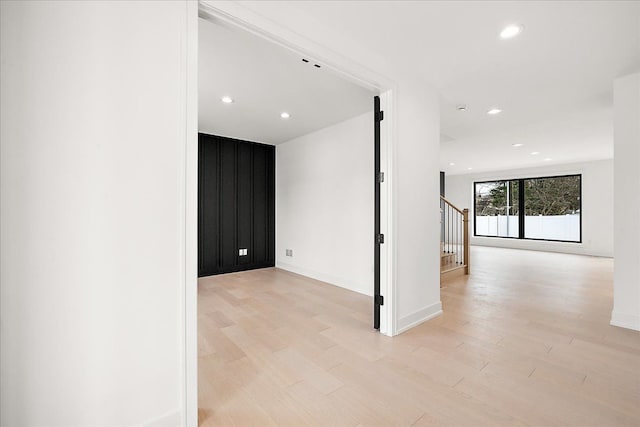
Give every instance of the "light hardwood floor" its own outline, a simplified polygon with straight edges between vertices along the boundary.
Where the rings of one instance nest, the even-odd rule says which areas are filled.
[[[199,279],[199,417],[201,426],[499,426],[523,425],[548,426],[640,426],[640,333],[609,326],[612,303],[612,259],[492,248],[472,247],[472,274],[454,279],[441,290],[445,314],[392,339],[371,330],[371,298],[274,268]]]

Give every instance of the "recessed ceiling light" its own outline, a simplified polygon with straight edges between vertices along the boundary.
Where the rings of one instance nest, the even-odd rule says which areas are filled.
[[[290,114],[286,112],[282,112],[280,115],[280,116],[282,119],[286,119],[290,118]]]
[[[221,99],[222,102],[225,103],[230,104],[228,103],[233,103],[233,99],[231,97],[227,96],[223,96]]]
[[[545,158],[544,161],[550,161],[553,159],[551,158]]]
[[[537,151],[532,152],[529,154],[533,155],[537,155],[541,153]]]
[[[487,114],[491,115],[495,115],[501,113],[502,111],[502,110],[497,108],[493,108],[489,110],[488,109]]]
[[[462,111],[460,112],[466,111],[466,105],[462,104],[458,105],[456,107],[457,112],[458,111]]]
[[[467,170],[472,170],[473,168],[472,167],[468,167]]]
[[[511,145],[514,147],[520,147],[524,145],[521,143],[515,143]]]
[[[503,39],[509,39],[514,37],[521,33],[523,29],[523,26],[518,24],[513,24],[506,27],[501,31],[500,36]]]
[[[448,164],[451,166],[455,166],[455,163],[451,162]]]

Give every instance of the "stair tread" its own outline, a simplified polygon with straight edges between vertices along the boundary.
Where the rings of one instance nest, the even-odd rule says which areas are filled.
[[[448,268],[444,270],[441,269],[441,274],[446,273],[460,269],[464,268],[467,266],[465,265],[456,265],[458,266]]]

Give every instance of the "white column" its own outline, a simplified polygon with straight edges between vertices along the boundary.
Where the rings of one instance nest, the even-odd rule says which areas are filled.
[[[439,166],[439,117],[438,94],[421,82],[404,78],[399,84],[395,98],[396,105],[394,121],[396,127],[394,142],[393,192],[395,249],[395,281],[396,333],[400,333],[441,313],[442,309],[440,298],[440,255]]]
[[[611,324],[617,326],[636,330],[640,330],[640,190],[640,72],[614,80],[614,87],[614,256],[615,260],[614,281],[614,303]]]

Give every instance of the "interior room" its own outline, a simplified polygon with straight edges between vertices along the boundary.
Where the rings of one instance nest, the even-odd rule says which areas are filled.
[[[355,333],[373,334],[374,255],[372,240],[374,229],[374,90],[357,84],[314,60],[239,28],[210,19],[199,19],[199,229],[198,304],[200,412],[201,423],[222,410],[215,384],[234,374],[239,359],[255,370],[263,363],[281,364],[296,355],[302,362],[312,354],[298,353],[300,342],[317,352],[337,343],[352,345],[362,340]],[[218,417],[207,422],[221,422]]]
[[[640,178],[640,2],[628,1],[210,1],[4,1],[0,1],[0,425],[13,427],[122,426],[168,427],[255,426],[636,426],[640,425],[640,198],[636,197]]]
[[[221,207],[220,222],[230,216],[231,222],[218,224],[220,231],[233,231],[233,236],[216,235],[202,239],[201,244],[233,245],[224,255],[232,261],[219,260],[222,270],[200,271],[200,276],[238,270],[251,259],[256,258],[249,266],[275,266],[319,279],[331,278],[330,283],[372,296],[372,252],[370,238],[373,228],[373,135],[373,107],[375,92],[347,80],[328,67],[242,29],[226,26],[201,18],[199,29],[199,128],[202,149],[209,146],[203,141],[210,135],[257,143],[255,147],[263,147],[271,158],[268,165],[249,152],[221,153],[221,167],[236,162],[237,168],[246,167],[246,173],[230,171],[229,179],[222,178],[222,185],[235,185],[236,195],[221,194],[224,200],[212,200],[213,194],[201,194],[201,202],[234,209],[227,213]],[[258,186],[270,186],[268,197],[258,202],[270,204],[264,213],[253,215],[249,208]],[[216,220],[218,213],[206,212],[200,218],[200,229],[209,225],[207,219]],[[212,174],[216,169],[201,157],[201,173]],[[215,176],[212,181],[201,181],[201,190],[208,191],[217,185]],[[203,253],[201,259],[209,262],[216,254]],[[245,248],[257,238],[260,247]],[[268,234],[267,255],[262,236]],[[240,222],[244,213],[254,221]],[[226,140],[229,146],[243,146],[230,140]],[[239,249],[248,249],[248,254],[238,255]],[[270,169],[268,180],[264,175],[265,166]],[[242,209],[241,203],[248,203],[247,209]],[[249,234],[260,232],[258,237]]]
[[[581,79],[582,94],[559,86],[554,97],[572,105],[571,112],[549,107],[553,114],[542,115],[529,105],[530,117],[524,117],[518,101],[508,99],[508,89],[498,79],[493,86],[480,89],[467,80],[454,90],[444,90],[440,103],[441,230],[441,298],[445,314],[396,337],[393,344],[367,330],[370,313],[363,299],[340,294],[324,295],[299,280],[305,276],[334,284],[346,282],[333,272],[343,272],[355,252],[334,253],[331,239],[347,243],[351,238],[344,230],[332,238],[324,234],[338,219],[332,216],[318,231],[325,239],[309,236],[327,256],[318,258],[314,266],[290,256],[301,243],[300,238],[313,228],[311,206],[316,193],[302,195],[284,187],[313,165],[291,169],[281,161],[299,165],[299,159],[310,155],[316,165],[332,164],[315,150],[307,151],[308,135],[289,142],[276,145],[277,166],[286,172],[277,174],[277,267],[302,276],[245,274],[229,286],[229,294],[223,296],[226,313],[239,313],[238,305],[249,304],[251,314],[236,323],[214,311],[205,315],[210,325],[200,324],[206,348],[200,380],[200,418],[202,425],[265,422],[340,425],[347,419],[389,425],[419,425],[445,419],[463,425],[473,418],[478,424],[502,423],[516,413],[535,424],[555,420],[608,423],[614,417],[621,425],[634,423],[633,385],[624,378],[634,370],[621,368],[611,361],[629,360],[636,367],[634,335],[610,328],[609,321],[613,299],[613,106],[597,94],[610,93],[609,84],[620,68],[632,62],[629,50],[620,49]],[[546,394],[572,403],[573,415],[540,416],[502,394],[502,387],[518,387],[530,399],[539,401]],[[504,414],[490,414],[477,407],[459,412],[459,394],[467,393]],[[421,397],[404,403],[393,396],[411,388],[417,395],[439,393],[448,399],[429,406]],[[338,300],[348,301],[353,312],[337,311],[332,321],[313,304],[329,307]],[[516,26],[515,34],[498,38],[506,45],[527,44],[526,26]],[[271,298],[259,303],[249,296],[254,286],[266,286]],[[602,340],[622,347],[607,360],[599,356]],[[369,296],[368,288],[351,279],[345,287]],[[395,409],[385,413],[368,403],[379,399]],[[228,114],[218,92],[213,98],[219,114]],[[575,365],[575,354],[591,350],[594,355]],[[492,198],[501,189],[507,192],[503,208]],[[492,97],[506,102],[487,104],[487,91],[493,91]],[[215,383],[228,387],[223,397],[215,391]],[[385,384],[400,385],[372,395],[369,390],[385,388]],[[501,404],[503,400],[519,407],[517,412]],[[300,317],[297,309],[303,307],[311,317]],[[366,374],[374,370],[380,379],[379,383]],[[348,208],[344,198],[330,202]],[[467,311],[472,299],[478,312]],[[257,367],[257,363],[268,363],[269,371]],[[288,315],[275,314],[289,306]],[[547,52],[535,51],[541,61]],[[309,215],[295,218],[293,211]],[[545,211],[557,202],[563,206]],[[255,410],[240,409],[250,403]],[[371,124],[367,112],[362,121]],[[524,100],[534,95],[522,92]],[[264,303],[275,305],[264,311]],[[371,277],[362,275],[364,285]]]

